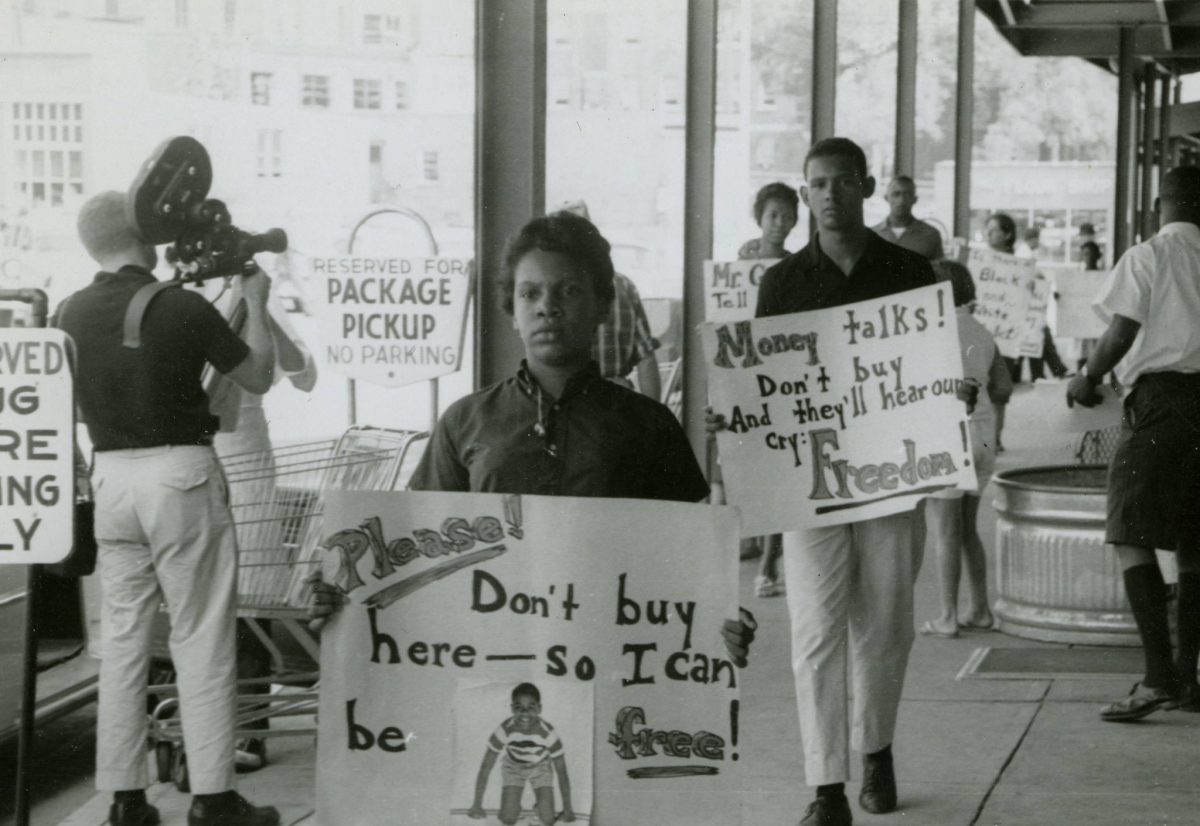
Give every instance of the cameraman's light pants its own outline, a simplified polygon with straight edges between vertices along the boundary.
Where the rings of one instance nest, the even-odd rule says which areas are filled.
[[[96,786],[105,791],[141,789],[148,786],[146,693],[152,626],[160,601],[165,598],[171,620],[170,649],[176,671],[191,790],[195,794],[219,793],[234,787],[236,547],[224,478],[212,448],[196,446],[162,447],[96,452],[93,479],[96,507],[97,564],[103,587]]]
[[[839,526],[784,534],[784,571],[791,624],[793,667],[807,783],[814,786],[848,781],[850,776],[849,745],[868,754],[892,743],[908,657],[914,637],[913,618],[913,586],[915,562],[910,512]],[[848,711],[853,694],[853,717]]]

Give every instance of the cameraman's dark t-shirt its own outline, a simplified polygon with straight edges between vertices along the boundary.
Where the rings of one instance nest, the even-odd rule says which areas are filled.
[[[233,333],[218,311],[199,294],[182,289],[165,289],[152,301],[143,321],[140,349],[122,347],[124,314],[136,290],[156,279],[142,267],[126,266],[116,273],[99,272],[92,284],[68,298],[59,308],[56,325],[74,339],[76,354],[76,400],[96,450],[208,444],[220,421],[209,412],[209,401],[200,382],[205,362],[226,374],[248,357],[249,347]]]

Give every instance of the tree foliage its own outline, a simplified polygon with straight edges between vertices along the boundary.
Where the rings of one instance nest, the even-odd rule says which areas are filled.
[[[1115,153],[1116,79],[1095,66],[1075,58],[1026,58],[1019,55],[982,15],[976,15],[973,142],[975,159],[991,161],[1080,159],[1087,160],[1111,159]],[[837,131],[861,142],[877,174],[886,175],[891,169],[895,107],[897,6],[890,0],[844,0],[839,5]],[[957,42],[957,5],[939,0],[921,0],[918,13],[917,140],[917,175],[929,175],[935,162],[953,157]],[[793,98],[796,110],[806,117],[811,108],[812,4],[783,0],[746,0],[753,3],[752,58],[759,82],[775,95]]]

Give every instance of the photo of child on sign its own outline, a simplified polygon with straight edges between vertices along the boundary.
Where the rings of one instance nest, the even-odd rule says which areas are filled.
[[[592,765],[590,758],[592,733],[588,715],[579,714],[580,709],[593,707],[591,685],[573,685],[533,679],[515,684],[498,682],[460,684],[454,700],[455,752],[455,776],[451,823],[512,824],[526,822],[533,826],[548,826],[553,823],[588,822],[590,818]],[[459,805],[470,800],[468,808]]]

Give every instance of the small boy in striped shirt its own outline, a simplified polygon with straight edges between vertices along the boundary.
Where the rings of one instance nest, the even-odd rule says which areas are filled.
[[[469,812],[471,819],[485,819],[483,799],[489,776],[497,759],[501,755],[502,796],[498,819],[507,826],[516,823],[521,811],[521,799],[526,782],[533,788],[535,795],[535,808],[543,826],[556,823],[552,771],[557,774],[563,802],[563,810],[557,821],[574,822],[575,816],[571,802],[570,785],[561,741],[553,726],[541,718],[541,701],[539,689],[531,683],[521,683],[512,690],[511,717],[502,722],[490,736],[477,778],[474,802]]]

